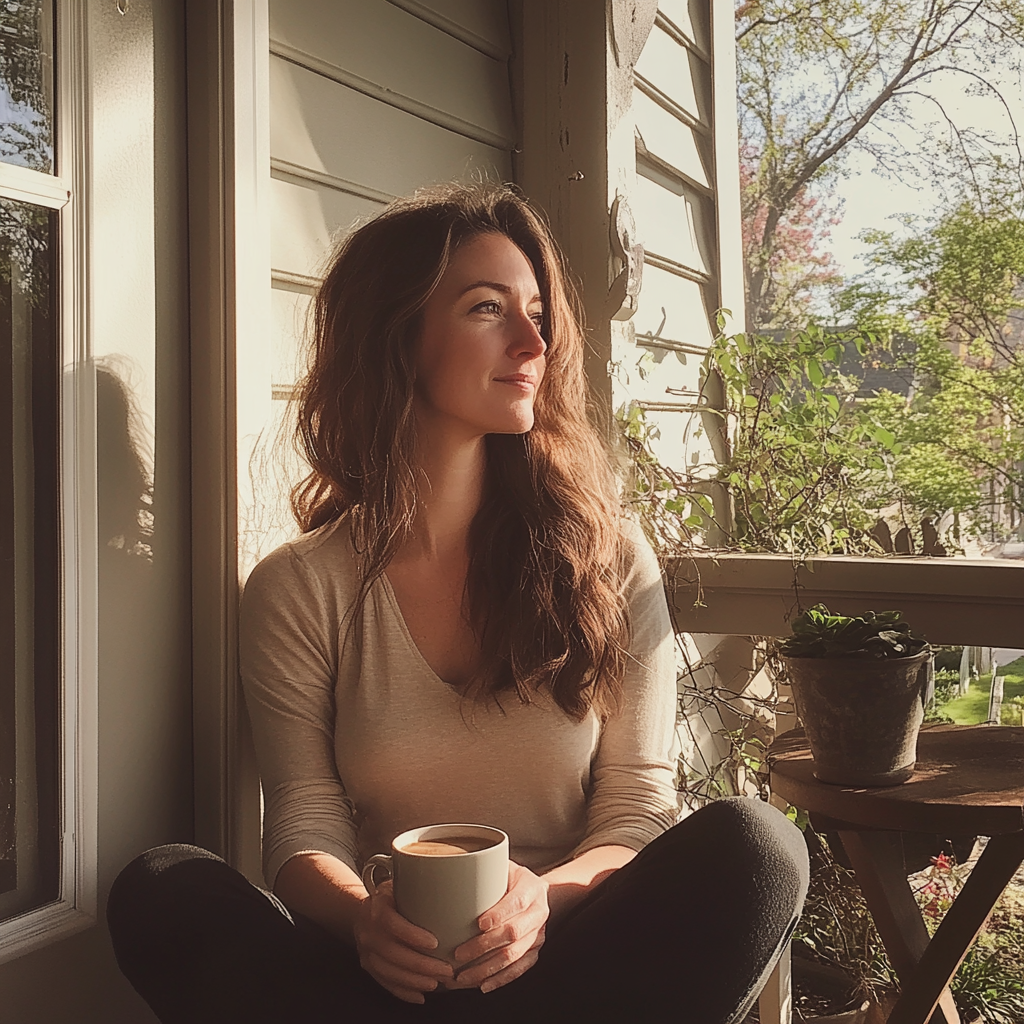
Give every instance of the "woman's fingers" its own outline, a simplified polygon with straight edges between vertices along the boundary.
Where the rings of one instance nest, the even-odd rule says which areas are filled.
[[[491,930],[533,909],[542,907],[545,919],[547,915],[547,883],[527,868],[514,862],[509,863],[509,883],[507,892],[497,904],[481,915],[478,923],[483,933]]]
[[[425,955],[395,943],[383,942],[371,942],[366,944],[368,952],[395,965],[396,967],[419,977],[425,981],[444,981],[451,980],[453,976],[452,968],[445,962]]]
[[[363,967],[390,990],[399,989],[412,992],[423,993],[433,991],[438,987],[440,979],[423,975],[416,971],[407,969],[389,958],[375,952],[367,952],[362,961]]]
[[[527,906],[525,910],[514,917],[492,927],[467,942],[456,951],[456,960],[469,962],[493,950],[519,943],[526,938],[532,940],[545,925],[548,917],[548,910],[546,903]],[[532,943],[528,942],[527,947]]]
[[[422,950],[436,948],[437,940],[433,935],[409,922],[397,912],[390,891],[380,891],[364,901],[356,928],[356,943],[361,966],[382,986],[398,998],[408,1002],[423,1003],[423,993],[435,990],[439,983],[450,981],[453,976],[452,967]]]
[[[394,904],[394,898],[389,894],[380,893],[380,897],[382,905],[380,911],[380,922],[383,927],[400,942],[418,949],[437,949],[437,938],[425,929],[413,924],[408,918],[404,918],[398,911]]]
[[[481,933],[460,946],[455,952],[456,961],[469,964],[493,950],[512,947],[522,951],[530,947],[538,934],[543,930],[549,915],[547,900],[547,883],[528,869],[510,861],[508,892],[496,905],[481,915],[478,921]]]
[[[537,963],[539,958],[539,945],[530,949],[519,959],[507,967],[486,978],[479,986],[483,993],[487,993],[503,986],[523,975],[529,969]]]
[[[532,932],[524,938],[495,949],[460,970],[454,982],[445,984],[450,988],[467,988],[480,987],[487,990],[498,987],[518,977],[537,962],[539,951],[545,941],[545,930],[543,926],[538,932]]]

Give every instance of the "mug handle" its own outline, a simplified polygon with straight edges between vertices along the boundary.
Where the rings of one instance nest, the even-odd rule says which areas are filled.
[[[374,877],[375,868],[379,865],[387,869],[389,879],[393,877],[392,856],[384,854],[374,854],[365,863],[362,872],[362,882],[370,895],[375,895],[379,889]]]

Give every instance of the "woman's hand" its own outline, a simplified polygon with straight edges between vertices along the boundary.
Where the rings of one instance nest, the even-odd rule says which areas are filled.
[[[547,883],[525,867],[510,861],[508,891],[502,899],[477,920],[481,933],[455,949],[455,959],[462,964],[454,981],[445,983],[446,988],[455,989],[479,987],[485,994],[518,978],[537,962],[540,949],[544,942],[548,916]]]
[[[399,999],[412,1003],[424,1003],[424,993],[435,990],[441,982],[451,983],[454,971],[447,963],[429,955],[429,951],[437,948],[437,939],[429,932],[411,923],[397,911],[392,892],[392,882],[388,880],[380,885],[376,893],[363,900],[354,922],[354,936],[361,966],[381,985]]]

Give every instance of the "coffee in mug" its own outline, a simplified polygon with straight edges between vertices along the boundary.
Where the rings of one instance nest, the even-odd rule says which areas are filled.
[[[376,892],[375,870],[382,868],[392,876],[396,908],[404,917],[435,935],[439,946],[430,954],[454,964],[454,949],[480,932],[476,920],[506,894],[508,882],[508,836],[499,829],[481,825],[446,824],[426,826],[406,831],[393,839],[391,855],[377,854],[367,860],[362,872],[363,882],[370,894]]]
[[[448,836],[443,840],[418,840],[402,846],[401,850],[406,853],[430,856],[449,856],[475,852],[496,845],[498,841],[475,836]]]

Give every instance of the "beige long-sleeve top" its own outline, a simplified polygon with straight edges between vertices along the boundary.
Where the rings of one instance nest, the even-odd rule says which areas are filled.
[[[577,723],[542,695],[526,706],[513,693],[485,701],[467,701],[432,671],[413,642],[386,576],[372,584],[361,617],[353,617],[357,568],[348,528],[334,523],[279,548],[255,568],[244,590],[240,627],[240,662],[264,790],[264,871],[271,887],[283,863],[302,852],[330,853],[358,871],[368,855],[389,850],[393,836],[409,828],[442,821],[492,824],[510,834],[511,857],[539,873],[594,847],[615,843],[638,850],[676,821],[674,725],[676,702],[674,642],[657,561],[638,528],[627,527],[632,555],[627,584],[632,637],[621,712],[602,724],[593,712]]]

